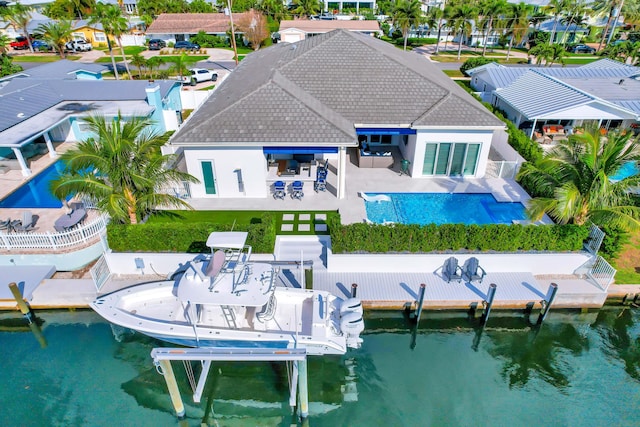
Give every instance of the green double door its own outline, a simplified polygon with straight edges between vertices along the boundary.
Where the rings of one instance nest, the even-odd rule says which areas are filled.
[[[428,143],[426,146],[423,167],[423,175],[441,175],[446,176],[469,175],[474,175],[476,170],[479,152],[480,152],[480,144],[464,143]]]

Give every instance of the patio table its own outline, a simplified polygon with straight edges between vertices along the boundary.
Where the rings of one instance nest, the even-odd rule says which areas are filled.
[[[82,208],[73,211],[69,214],[65,214],[60,217],[55,221],[54,225],[54,229],[59,232],[64,231],[76,225],[82,221],[87,215],[86,210]]]

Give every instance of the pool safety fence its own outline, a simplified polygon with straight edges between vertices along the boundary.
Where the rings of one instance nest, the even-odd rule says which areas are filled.
[[[607,291],[608,287],[613,283],[615,275],[617,270],[610,265],[605,259],[598,255],[587,273],[588,278],[595,282],[598,287],[604,291]]]
[[[100,215],[96,219],[77,226],[70,230],[62,232],[28,233],[20,233],[0,234],[0,249],[10,250],[21,249],[40,249],[57,250],[66,249],[78,246],[84,246],[94,241],[99,239],[106,234],[106,228],[108,221],[108,216]]]
[[[486,169],[485,177],[489,178],[493,178],[514,179],[519,169],[519,163],[516,161],[488,161]]]

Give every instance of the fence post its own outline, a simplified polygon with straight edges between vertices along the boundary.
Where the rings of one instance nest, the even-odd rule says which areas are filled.
[[[0,239],[7,250],[11,249],[11,248],[8,241],[7,237],[4,235],[0,234]]]
[[[500,166],[498,176],[500,178],[502,178],[503,167],[504,167],[505,162],[504,160],[500,162]]]

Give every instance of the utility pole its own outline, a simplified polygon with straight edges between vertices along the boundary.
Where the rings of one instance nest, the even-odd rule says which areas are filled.
[[[238,62],[237,45],[236,47],[235,31],[232,13],[232,0],[227,0],[228,6],[228,12],[229,14],[231,27],[232,45],[234,53],[234,57],[236,65],[237,67],[239,60]]]

